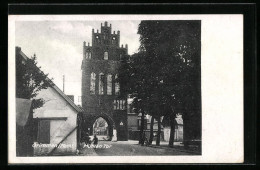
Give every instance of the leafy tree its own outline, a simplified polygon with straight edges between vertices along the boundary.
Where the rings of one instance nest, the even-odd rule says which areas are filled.
[[[172,125],[176,116],[176,112],[179,111],[184,114],[184,119],[192,118],[194,122],[199,122],[201,115],[196,110],[200,110],[200,55],[200,21],[142,21],[139,26],[138,33],[140,34],[141,50],[146,52],[146,54],[152,63],[147,67],[152,66],[151,70],[151,78],[155,83],[153,84],[154,90],[154,94],[156,95],[157,107],[165,113],[156,112],[161,116],[164,115],[169,117]],[[172,127],[171,131],[174,132],[174,126],[170,126]],[[173,145],[173,140],[168,144]],[[196,128],[198,124],[193,127]],[[193,116],[196,112],[197,114]]]
[[[123,95],[127,95],[131,98],[133,99],[132,105],[134,109],[134,110],[137,114],[141,113],[141,124],[139,138],[139,144],[144,144],[144,118],[147,113],[147,109],[146,111],[147,105],[147,96],[149,92],[149,90],[145,85],[147,82],[147,77],[149,73],[145,66],[147,65],[144,55],[146,53],[140,53],[133,54],[130,58],[131,59],[124,58],[119,69],[119,73],[118,81],[120,82],[121,86],[121,94]]]
[[[35,109],[40,107],[44,104],[44,100],[42,99],[35,99],[40,90],[45,89],[46,89],[51,86],[51,82],[52,83],[50,79],[47,78],[48,74],[44,74],[37,65],[37,59],[35,53],[33,57],[29,58],[22,58],[24,57],[20,54],[19,47],[16,52],[16,97],[19,98],[29,99],[33,100],[32,105],[32,109]]]
[[[134,98],[134,104],[136,108],[143,110],[145,114],[148,114],[156,118],[159,122],[158,132],[156,144],[160,145],[160,118],[163,116],[171,121],[171,131],[174,132],[174,122],[176,117],[176,113],[180,112],[183,113],[183,119],[190,120],[189,122],[199,122],[201,116],[199,111],[201,102],[200,95],[200,21],[143,21],[139,24],[138,33],[140,36],[140,44],[139,52],[130,57],[130,60],[125,61],[120,72],[121,83],[124,83],[124,91]],[[169,145],[173,146],[174,133],[171,133]],[[194,129],[198,129],[198,124],[194,124]]]

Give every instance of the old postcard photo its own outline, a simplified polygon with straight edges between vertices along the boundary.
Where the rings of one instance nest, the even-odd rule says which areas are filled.
[[[243,157],[243,15],[54,15],[9,15],[8,36],[9,41],[8,72],[9,83],[8,96],[9,104],[8,123],[9,163],[169,163],[243,163]]]

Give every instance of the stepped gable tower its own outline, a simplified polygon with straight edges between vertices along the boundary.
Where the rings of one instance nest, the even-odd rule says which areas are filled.
[[[108,128],[108,135],[111,139],[116,133],[117,140],[128,140],[127,121],[127,97],[120,95],[120,84],[114,80],[118,77],[118,68],[119,68],[121,59],[128,56],[128,48],[127,44],[124,46],[120,46],[120,31],[112,31],[112,26],[106,22],[101,24],[101,31],[92,29],[92,44],[83,42],[83,56],[81,69],[82,71],[82,106],[85,111],[83,116],[84,120],[82,126],[83,133],[87,131],[90,135],[94,134],[93,125],[97,119],[101,117],[107,122]]]

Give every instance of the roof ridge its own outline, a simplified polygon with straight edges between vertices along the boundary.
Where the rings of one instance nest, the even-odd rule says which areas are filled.
[[[57,85],[49,78],[47,76],[47,81],[50,81],[51,87],[55,89],[70,105],[78,112],[84,112],[84,110],[76,105],[65,93],[61,91]],[[27,60],[27,59],[31,59],[23,53],[20,47],[16,47],[18,50],[19,48],[19,54]],[[41,70],[37,65],[36,67],[41,71]]]

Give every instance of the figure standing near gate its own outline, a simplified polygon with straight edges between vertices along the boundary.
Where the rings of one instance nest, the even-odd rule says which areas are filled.
[[[84,138],[84,140],[86,145],[90,145],[91,143],[91,141],[88,133],[87,132]]]
[[[96,145],[98,144],[98,139],[95,133],[93,140],[93,144]]]

